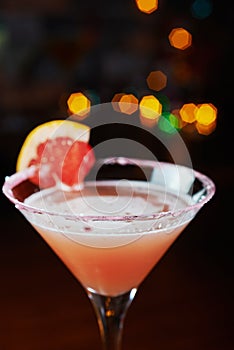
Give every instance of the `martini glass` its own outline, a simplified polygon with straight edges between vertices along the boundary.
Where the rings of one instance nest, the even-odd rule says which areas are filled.
[[[82,187],[73,191],[65,190],[58,185],[52,188],[41,190],[29,181],[35,171],[34,166],[6,178],[3,188],[4,193],[15,206],[25,217],[62,260],[86,290],[96,312],[102,342],[104,350],[120,350],[124,319],[127,311],[141,283],[175,240],[203,206],[214,195],[215,189],[214,183],[206,176],[185,166],[148,160],[144,160],[116,157],[97,161],[89,177]]]

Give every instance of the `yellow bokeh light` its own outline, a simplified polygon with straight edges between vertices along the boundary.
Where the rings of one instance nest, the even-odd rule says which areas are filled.
[[[211,103],[204,103],[199,105],[198,104],[198,108],[196,112],[196,119],[198,123],[203,125],[207,126],[211,124],[216,121],[217,115],[217,108]]]
[[[119,108],[122,113],[129,114],[129,115],[132,114],[137,111],[138,107],[138,99],[132,94],[123,94],[120,99],[119,102]]]
[[[90,111],[91,102],[90,101],[83,93],[79,92],[77,93],[75,93],[71,94],[67,101],[67,104],[70,112],[74,114],[78,115],[82,117],[86,117]]]
[[[157,10],[158,6],[158,0],[135,0],[136,2],[136,4],[139,10],[147,14],[150,14],[156,10]]]
[[[186,29],[182,28],[175,28],[170,32],[169,37],[170,45],[181,50],[184,50],[191,46],[192,42],[192,36]]]
[[[140,109],[140,113],[142,117],[154,120],[158,119],[162,112],[162,106],[160,102],[155,96],[151,95],[147,95],[142,98],[139,104]]]
[[[153,90],[158,91],[159,91],[166,87],[167,83],[167,77],[163,72],[158,70],[159,71],[153,71],[148,75],[147,80],[148,87]]]
[[[180,110],[180,116],[183,121],[187,123],[193,123],[196,119],[196,113],[198,109],[198,107],[193,103],[186,103],[188,104],[184,104]]]

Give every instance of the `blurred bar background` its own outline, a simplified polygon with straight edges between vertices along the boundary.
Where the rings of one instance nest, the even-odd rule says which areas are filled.
[[[232,201],[234,196],[233,137],[233,12],[226,1],[198,0],[184,1],[160,0],[150,7],[149,2],[129,0],[110,1],[44,0],[0,0],[0,150],[1,160],[0,175],[2,184],[5,176],[14,172],[17,155],[26,136],[33,127],[45,121],[69,117],[67,101],[71,93],[81,93],[89,99],[92,105],[110,102],[119,94],[132,94],[139,103],[146,96],[154,96],[162,105],[164,115],[180,132],[190,153],[194,168],[209,175],[217,185],[217,192],[214,198],[197,216],[142,285],[126,319],[123,349],[198,350],[231,350],[234,346],[233,314],[234,310]],[[52,350],[101,349],[95,317],[85,293],[75,279],[8,201],[1,194],[0,281],[0,350]],[[205,104],[214,107],[215,117],[208,123],[202,124],[195,120],[188,122],[181,112],[182,107],[188,104],[198,106]],[[188,43],[178,48],[174,34],[178,28],[186,31]]]

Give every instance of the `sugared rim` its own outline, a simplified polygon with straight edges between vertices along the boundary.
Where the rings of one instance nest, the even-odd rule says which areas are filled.
[[[212,198],[215,192],[215,185],[211,179],[205,175],[192,169],[194,175],[194,179],[198,179],[201,183],[206,192],[197,203],[187,205],[184,209],[180,209],[160,212],[155,214],[145,215],[134,215],[116,216],[106,215],[102,216],[86,215],[65,214],[35,207],[22,202],[15,198],[12,189],[33,175],[36,167],[32,166],[31,167],[6,177],[2,190],[4,194],[10,201],[14,203],[17,209],[21,210],[25,210],[32,213],[45,214],[54,216],[58,216],[58,215],[70,220],[76,220],[80,219],[83,221],[118,221],[153,220],[171,216],[176,217],[182,214],[192,211],[196,212],[197,211]],[[161,162],[150,160],[142,160],[130,158],[116,157],[103,159],[97,161],[97,165],[114,164],[118,164],[122,165],[133,164],[140,166],[148,167],[153,169],[160,166],[173,165],[182,168],[187,168],[185,166],[171,163]]]

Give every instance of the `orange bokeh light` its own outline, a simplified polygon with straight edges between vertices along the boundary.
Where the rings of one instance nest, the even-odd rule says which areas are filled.
[[[75,93],[71,94],[67,101],[67,104],[70,112],[74,114],[78,115],[82,117],[86,117],[90,111],[91,102],[90,101],[83,93],[79,92],[77,93]]]
[[[211,125],[216,120],[217,116],[217,108],[211,103],[205,103],[198,105],[198,108],[196,112],[196,119],[198,123],[206,126]]]
[[[148,75],[147,80],[148,87],[153,90],[158,91],[159,91],[166,87],[167,81],[167,77],[162,71],[158,70],[159,71],[153,71]]]
[[[180,109],[178,108],[174,109],[171,111],[171,115],[172,113],[176,118],[177,116],[178,124],[178,128],[181,129],[186,125],[187,125],[187,122],[186,122],[181,118]]]
[[[158,6],[158,0],[135,0],[136,2],[136,4],[139,10],[147,14],[150,14],[156,10],[157,10]]]
[[[155,96],[151,95],[147,95],[142,98],[139,104],[140,109],[140,113],[142,117],[147,118],[152,120],[156,120],[161,115],[162,111],[162,106],[158,99]]]
[[[115,111],[120,112],[119,103],[119,102],[121,98],[121,97],[125,95],[124,93],[117,93],[117,95],[116,93],[112,99],[112,106]]]
[[[212,122],[211,124],[207,125],[201,124],[197,122],[196,124],[196,128],[199,134],[204,135],[208,135],[212,133],[214,131],[216,127],[216,121]]]
[[[169,37],[169,39],[171,46],[181,50],[184,50],[191,46],[192,42],[192,36],[186,29],[182,28],[175,28],[170,32]]]
[[[132,94],[126,94],[122,95],[119,101],[119,108],[122,113],[129,114],[129,115],[132,114],[137,111],[138,107],[138,99]]]
[[[193,123],[196,119],[196,113],[198,109],[198,107],[193,103],[187,103],[189,104],[184,104],[180,110],[180,116],[183,121],[187,123]]]
[[[114,95],[114,96],[112,99],[112,104],[113,108],[115,111],[124,113],[129,115],[134,113],[138,108],[138,99],[132,94],[118,93]]]

